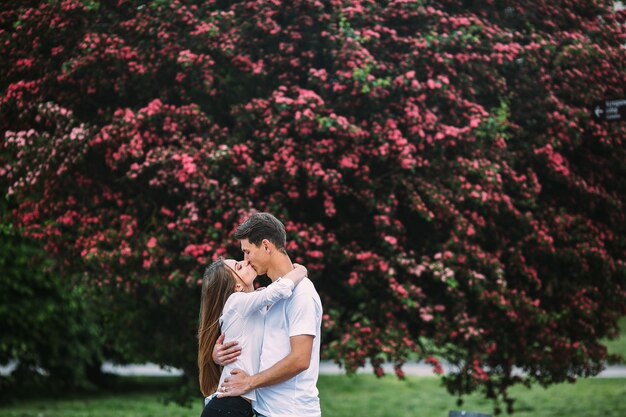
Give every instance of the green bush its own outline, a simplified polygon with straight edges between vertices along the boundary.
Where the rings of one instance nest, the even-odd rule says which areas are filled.
[[[49,392],[91,388],[93,384],[87,378],[89,368],[100,359],[100,338],[95,312],[91,310],[83,288],[73,284],[72,280],[48,272],[53,263],[35,243],[21,236],[19,232],[3,224],[0,233],[0,327],[2,331],[0,342],[0,364],[16,363],[17,367],[11,374],[0,377],[0,392],[18,394],[37,391],[42,388]]]

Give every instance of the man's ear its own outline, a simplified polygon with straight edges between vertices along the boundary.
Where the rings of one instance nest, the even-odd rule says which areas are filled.
[[[269,254],[272,250],[273,248],[273,244],[267,239],[263,239],[261,243],[262,248]]]

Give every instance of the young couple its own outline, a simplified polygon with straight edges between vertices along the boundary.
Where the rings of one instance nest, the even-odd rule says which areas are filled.
[[[200,316],[198,360],[201,392],[208,397],[201,417],[230,416],[252,416],[254,412],[260,417],[321,417],[321,412],[316,384],[319,372],[319,363],[322,309],[321,301],[303,266],[293,264],[285,251],[286,237],[284,225],[270,213],[255,213],[237,228],[234,237],[239,240],[245,259],[239,262],[232,259],[218,260],[208,267],[203,278]],[[266,274],[273,281],[267,288],[254,291],[252,282],[259,274]]]

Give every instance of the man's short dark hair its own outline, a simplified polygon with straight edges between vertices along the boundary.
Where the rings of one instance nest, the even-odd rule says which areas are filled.
[[[259,212],[253,214],[236,229],[234,236],[237,240],[247,239],[256,246],[259,246],[264,238],[273,243],[278,249],[284,251],[286,243],[286,232],[283,223],[271,214],[266,212]]]

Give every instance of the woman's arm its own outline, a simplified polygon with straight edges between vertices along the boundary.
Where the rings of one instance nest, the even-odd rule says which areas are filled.
[[[302,266],[296,264],[295,268],[283,277],[278,279],[267,287],[253,292],[247,293],[240,292],[232,294],[223,309],[232,308],[241,316],[247,316],[257,311],[263,307],[274,303],[281,299],[288,298],[291,296],[293,288],[305,278],[308,271]]]
[[[306,277],[308,273],[307,269],[303,266],[299,264],[294,263],[294,269],[282,277],[281,279],[286,279],[292,281],[295,287]]]

